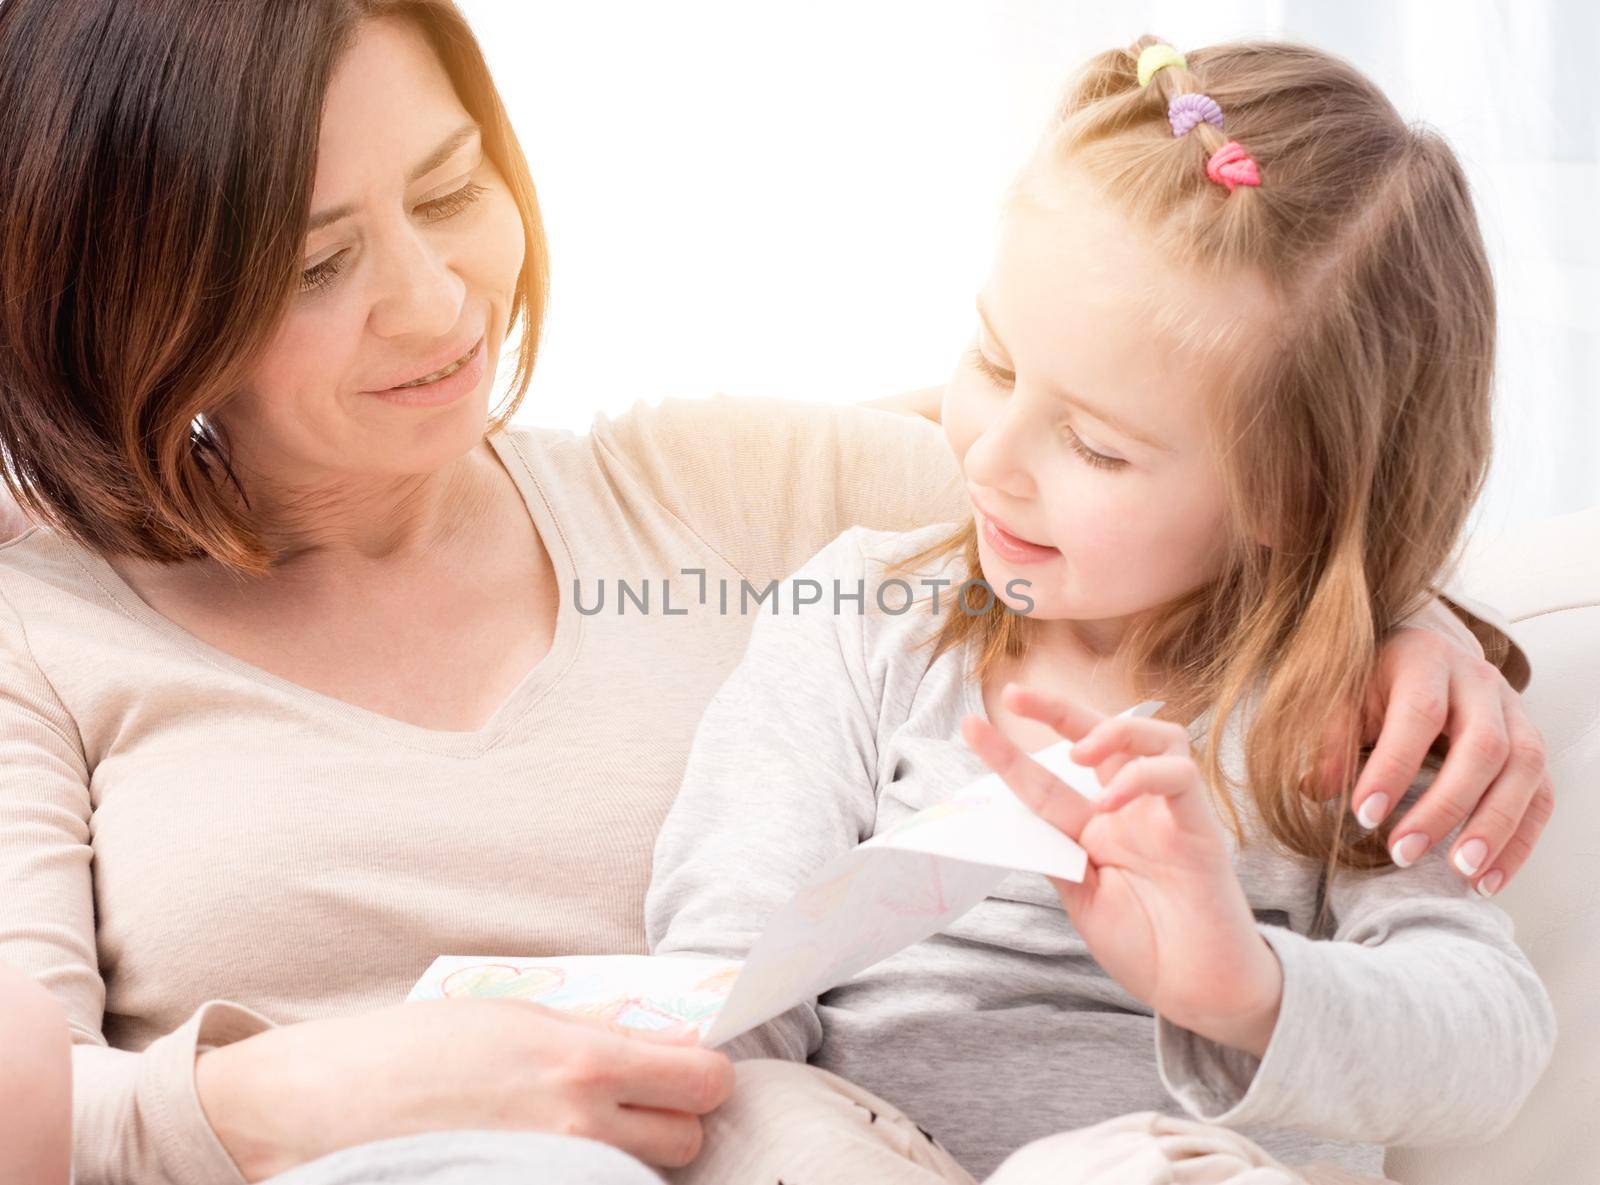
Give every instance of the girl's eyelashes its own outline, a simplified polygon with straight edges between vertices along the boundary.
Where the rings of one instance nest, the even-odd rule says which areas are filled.
[[[417,208],[424,211],[430,221],[440,221],[459,213],[474,203],[487,191],[487,187],[469,181],[466,185],[442,197],[423,204]],[[301,291],[305,292],[327,287],[340,271],[339,261],[347,252],[341,251],[325,260],[303,271],[301,277]]]
[[[1064,424],[1072,450],[1086,463],[1098,469],[1113,470],[1125,467],[1128,463],[1125,459],[1105,455],[1090,448],[1069,424]],[[1009,390],[1014,385],[1015,375],[1010,371],[1003,371],[988,360],[979,347],[975,344],[968,349],[968,359],[993,384]]]
[[[990,362],[975,342],[968,350],[968,357],[974,366],[992,382],[1001,387],[1009,388],[1014,384],[1015,376],[1013,372],[1003,371]]]
[[[1128,461],[1099,453],[1088,447],[1070,425],[1064,425],[1069,437],[1069,444],[1075,453],[1088,464],[1097,468],[1112,470],[1124,467]]]

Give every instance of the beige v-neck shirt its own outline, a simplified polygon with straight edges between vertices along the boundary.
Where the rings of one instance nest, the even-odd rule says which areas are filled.
[[[758,592],[787,575],[850,525],[898,531],[970,513],[959,472],[937,424],[876,409],[720,396],[637,405],[619,417],[598,416],[588,434],[517,427],[492,438],[549,550],[562,593],[551,649],[479,731],[428,730],[313,692],[207,645],[147,606],[102,557],[39,525],[0,547],[0,959],[31,974],[66,1005],[74,1034],[75,1163],[79,1183],[239,1185],[242,1178],[207,1125],[192,1084],[195,1051],[278,1025],[394,1004],[438,953],[573,954],[644,953],[643,903],[657,830],[676,792],[699,715],[742,654],[759,602],[742,605],[741,580]]]

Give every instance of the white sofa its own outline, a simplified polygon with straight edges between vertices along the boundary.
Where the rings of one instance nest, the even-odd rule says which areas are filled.
[[[1511,1128],[1485,1143],[1449,1148],[1392,1148],[1386,1160],[1386,1174],[1404,1185],[1584,1185],[1600,1181],[1600,1155],[1587,1140],[1600,1118],[1600,784],[1600,512],[1598,508],[1522,526],[1500,537],[1473,539],[1460,570],[1464,594],[1489,602],[1505,613],[1532,663],[1533,675],[1524,697],[1531,717],[1544,735],[1556,799],[1555,813],[1530,861],[1497,900],[1514,918],[1518,942],[1542,975],[1557,1009],[1559,1030],[1553,1062]],[[1463,1031],[1459,1040],[1470,1045],[1474,1035]]]

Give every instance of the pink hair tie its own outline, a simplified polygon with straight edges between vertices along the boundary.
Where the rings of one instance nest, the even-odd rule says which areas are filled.
[[[1175,138],[1185,135],[1201,121],[1208,122],[1221,131],[1224,125],[1220,106],[1209,96],[1195,92],[1186,92],[1175,96],[1169,105],[1168,118]]]
[[[1214,151],[1206,162],[1206,172],[1209,179],[1216,183],[1225,185],[1230,194],[1239,185],[1260,187],[1260,179],[1257,164],[1245,151],[1237,141],[1229,140]]]

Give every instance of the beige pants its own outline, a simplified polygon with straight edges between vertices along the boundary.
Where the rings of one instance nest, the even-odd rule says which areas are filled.
[[[702,1153],[688,1168],[668,1171],[664,1179],[678,1185],[978,1185],[950,1155],[893,1106],[824,1069],[785,1061],[752,1060],[736,1063],[736,1088],[728,1100],[707,1118]],[[985,1181],[986,1185],[1383,1185],[1383,1179],[1355,1175],[1328,1164],[1287,1168],[1247,1139],[1229,1129],[1152,1112],[1140,1112],[1035,1141],[1016,1151]]]

